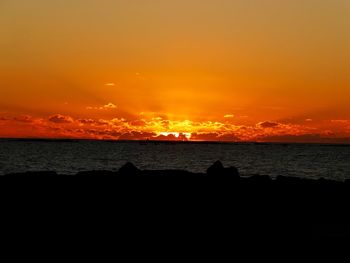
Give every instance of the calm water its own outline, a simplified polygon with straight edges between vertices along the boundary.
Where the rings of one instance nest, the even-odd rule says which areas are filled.
[[[30,141],[12,141],[0,140],[0,174],[29,171],[40,171],[53,170],[65,174],[74,174],[79,171],[90,170],[116,170],[127,161],[131,161],[141,169],[184,169],[196,172],[204,172],[215,160],[221,160],[225,166],[234,166],[238,167],[242,175],[262,174],[272,176],[283,175],[316,178],[322,177],[339,180],[350,179],[350,147],[344,146],[289,144],[291,145],[265,144],[203,144],[181,143],[152,143],[144,144],[137,142],[114,142],[92,141],[58,142]]]

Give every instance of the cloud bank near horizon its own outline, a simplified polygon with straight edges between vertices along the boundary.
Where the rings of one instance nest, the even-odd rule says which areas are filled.
[[[181,141],[211,141],[234,142],[254,141],[261,142],[296,142],[325,143],[350,143],[350,120],[329,120],[329,129],[309,125],[309,121],[304,124],[300,124],[284,123],[272,121],[263,121],[253,125],[236,125],[231,121],[203,121],[175,120],[167,119],[166,116],[160,117],[146,117],[143,115],[138,119],[128,120],[124,118],[101,119],[85,118],[76,118],[61,114],[55,114],[44,118],[33,117],[29,115],[11,116],[0,116],[0,137],[7,138],[70,138],[110,140],[158,140]],[[337,130],[347,131],[338,134]]]

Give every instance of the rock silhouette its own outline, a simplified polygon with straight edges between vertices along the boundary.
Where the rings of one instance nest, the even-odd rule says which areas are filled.
[[[223,163],[222,165],[221,161],[216,161],[214,164],[207,169],[207,174],[210,175],[223,172],[224,168]]]
[[[118,178],[122,177],[127,178],[139,177],[148,178],[173,178],[173,180],[180,180],[184,182],[195,182],[201,178],[208,178],[208,180],[218,180],[226,183],[221,186],[226,188],[235,187],[236,189],[253,186],[263,188],[270,187],[268,188],[279,189],[295,188],[313,191],[324,190],[334,191],[339,190],[337,193],[341,193],[348,189],[350,194],[350,179],[343,182],[328,180],[321,178],[316,180],[294,177],[289,177],[281,175],[276,178],[272,178],[266,175],[255,175],[248,177],[241,177],[237,167],[224,167],[221,161],[217,161],[207,169],[206,173],[194,173],[183,170],[141,170],[132,163],[128,162],[120,168],[117,172],[109,171],[85,171],[79,172],[74,176],[70,176],[62,174],[58,174],[54,171],[43,171],[8,174],[0,177],[1,178],[26,178],[24,179],[64,177],[71,178],[75,177],[80,178],[85,178],[89,177],[96,178]]]
[[[207,169],[207,175],[210,176],[224,176],[239,177],[239,172],[237,168],[236,167],[232,167],[226,168],[224,167],[221,161],[216,161],[214,164]]]
[[[9,175],[12,177],[54,177],[59,175],[56,172],[52,171],[28,171],[30,172],[20,173],[15,173]]]
[[[169,227],[176,226],[180,221],[191,227],[186,233],[193,231],[193,226],[198,226],[198,236],[212,227],[217,232],[226,233],[232,230],[232,236],[249,237],[253,238],[264,237],[274,238],[279,241],[285,237],[291,238],[311,235],[317,237],[346,235],[345,227],[336,228],[328,227],[332,222],[341,223],[346,217],[350,192],[350,181],[340,182],[322,179],[314,180],[282,176],[272,178],[266,175],[255,175],[248,177],[240,176],[237,167],[225,167],[219,160],[207,169],[206,173],[194,173],[183,170],[140,170],[133,164],[129,162],[124,165],[117,171],[82,171],[73,176],[58,174],[54,172],[33,172],[10,174],[0,177],[0,193],[4,196],[2,200],[22,196],[20,201],[29,200],[34,196],[38,197],[28,205],[39,202],[44,202],[46,208],[66,200],[64,208],[71,206],[74,210],[83,203],[89,209],[92,204],[107,211],[116,212],[121,204],[125,203],[130,209],[144,211],[137,217],[138,223],[150,214],[161,214],[161,221],[168,222],[163,218],[165,210],[169,210],[168,218],[174,218],[174,222],[165,224]],[[310,222],[328,223],[328,226],[321,225],[312,233]],[[191,218],[194,218],[193,224],[189,224]],[[181,219],[176,219],[176,215],[181,215]]]
[[[85,171],[83,172],[78,172],[76,175],[76,176],[81,177],[86,177],[103,176],[114,176],[115,174],[114,172],[110,171]]]
[[[118,172],[121,175],[127,175],[132,176],[132,175],[134,176],[139,175],[140,171],[135,165],[130,162],[128,162],[120,168]]]

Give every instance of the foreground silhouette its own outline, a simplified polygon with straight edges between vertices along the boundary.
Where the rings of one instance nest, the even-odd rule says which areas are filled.
[[[58,174],[54,171],[35,171],[20,173],[10,173],[1,177],[30,179],[50,177],[97,177],[102,178],[107,177],[120,178],[150,177],[175,178],[191,180],[193,178],[200,178],[221,179],[227,181],[234,181],[239,184],[246,184],[260,186],[268,186],[272,185],[281,186],[285,185],[294,186],[317,187],[333,189],[338,188],[350,187],[350,179],[343,182],[330,180],[322,178],[317,180],[295,177],[287,177],[282,175],[277,177],[274,179],[265,175],[256,175],[249,177],[241,177],[237,168],[235,167],[229,167],[225,168],[221,162],[218,161],[208,168],[206,173],[194,173],[183,170],[140,170],[133,163],[128,162],[120,168],[117,172],[100,170],[96,171],[85,171],[79,172],[74,176],[70,175]]]
[[[349,229],[347,223],[350,192],[350,181],[341,182],[322,179],[314,180],[281,176],[274,178],[267,176],[261,176],[241,177],[236,167],[224,167],[221,162],[217,161],[203,173],[193,173],[182,170],[140,170],[131,163],[127,163],[116,172],[108,171],[91,171],[79,172],[75,176],[59,175],[55,172],[33,172],[10,174],[0,177],[0,191],[2,200],[17,200],[19,204],[27,203],[28,207],[35,203],[44,203],[46,208],[58,203],[67,209],[85,208],[89,210],[94,208],[105,211],[118,211],[123,208],[131,213],[140,213],[130,221],[137,220],[136,226],[148,216],[160,215],[165,221],[160,223],[172,227],[174,232],[189,228],[199,236],[203,234],[202,230],[224,233],[231,233],[238,237],[245,237],[286,239],[311,237],[316,238],[349,236]],[[176,228],[183,224],[181,229]]]

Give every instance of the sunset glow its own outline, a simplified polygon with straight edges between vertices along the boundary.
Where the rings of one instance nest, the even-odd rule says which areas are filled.
[[[350,143],[350,133],[350,2],[342,0],[270,1],[252,0],[156,0],[142,1],[134,0],[96,1],[76,0],[72,1],[44,0],[2,0],[0,6],[0,138],[66,138],[132,140],[218,141],[307,142]]]

